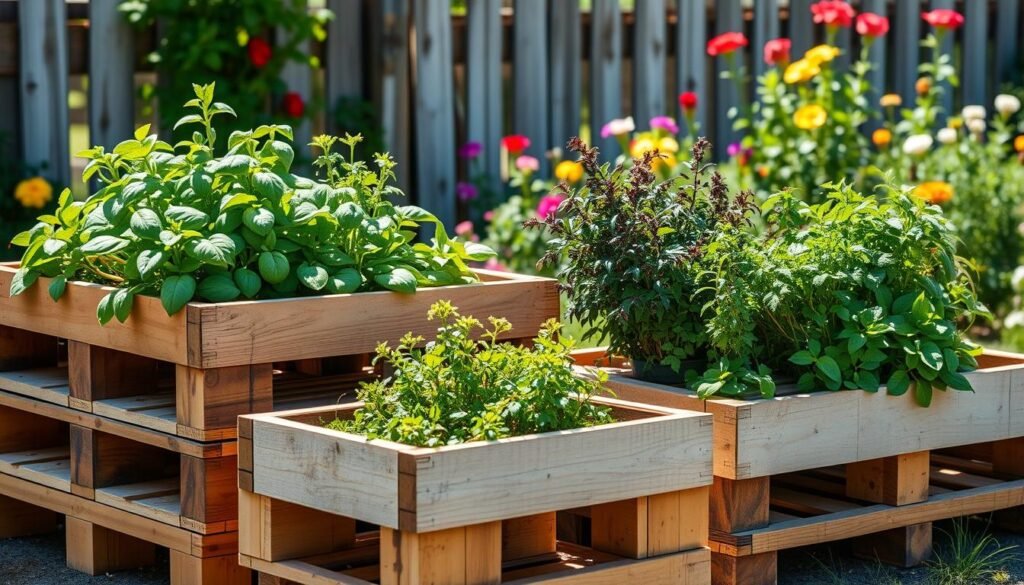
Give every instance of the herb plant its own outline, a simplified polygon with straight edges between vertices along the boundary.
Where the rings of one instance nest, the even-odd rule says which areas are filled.
[[[968,326],[973,317],[986,315],[986,308],[976,300],[971,282],[957,257],[954,229],[940,209],[889,185],[884,200],[862,196],[843,183],[824,185],[829,197],[819,205],[807,205],[789,191],[773,196],[764,203],[767,231],[759,236],[726,230],[708,247],[706,280],[713,294],[704,309],[709,340],[720,360],[718,366],[690,380],[701,396],[722,395],[735,396],[754,391],[770,397],[769,389],[744,382],[754,371],[792,377],[803,391],[854,389],[876,392],[884,384],[890,395],[903,395],[913,386],[916,402],[928,407],[934,390],[972,390],[963,372],[976,368],[980,349],[964,339],[957,328]]]
[[[558,274],[568,298],[567,317],[591,324],[584,336],[608,340],[610,351],[670,367],[677,372],[685,369],[684,360],[700,359],[701,366],[709,343],[702,316],[702,306],[708,301],[700,280],[702,272],[697,265],[717,232],[727,228],[746,229],[752,204],[747,193],[731,198],[721,176],[711,172],[703,160],[709,142],[700,138],[693,147],[689,172],[661,182],[652,169],[660,153],[656,150],[645,151],[630,167],[597,164],[597,149],[588,147],[580,139],[572,139],[568,147],[579,154],[587,180],[575,190],[564,184],[560,189],[569,194],[556,213],[549,216],[542,222],[553,236],[543,262],[554,263],[564,259]]]
[[[337,138],[319,136],[313,143],[322,153],[315,163],[326,177],[323,182],[292,174],[291,127],[268,124],[249,131],[234,131],[227,140],[227,152],[220,156],[215,151],[218,136],[211,122],[217,116],[234,113],[230,106],[214,101],[214,85],[194,86],[195,98],[184,104],[193,110],[175,125],[198,127],[189,139],[172,146],[141,126],[133,139],[120,143],[111,153],[97,146],[80,154],[89,159],[83,174],[84,181],[96,177],[103,187],[84,202],[74,201],[66,191],[60,198],[57,210],[14,238],[13,243],[26,248],[10,292],[19,295],[41,276],[54,278],[48,291],[56,301],[63,293],[69,280],[84,280],[118,287],[100,301],[97,312],[100,323],[128,318],[136,295],[159,295],[167,314],[174,315],[193,299],[214,302],[386,289],[410,294],[420,286],[450,285],[475,281],[466,262],[485,260],[493,254],[486,246],[449,240],[438,218],[418,207],[393,205],[388,198],[402,194],[392,185],[394,162],[387,154],[377,155],[374,168],[332,151]],[[434,223],[432,244],[416,241],[418,227]],[[360,138],[348,136],[342,140],[352,152]]]
[[[395,371],[389,379],[362,384],[357,396],[365,403],[350,420],[336,420],[329,423],[327,428],[418,446],[432,447],[583,427],[613,422],[610,410],[592,403],[589,398],[599,391],[606,376],[598,371],[598,382],[585,380],[575,375],[569,353],[574,345],[570,338],[558,338],[559,324],[553,320],[546,322],[531,348],[498,342],[497,337],[511,329],[509,322],[501,318],[489,317],[490,327],[478,342],[472,336],[483,325],[473,317],[460,315],[450,302],[440,301],[431,307],[427,317],[441,321],[436,340],[419,349],[423,338],[406,335],[395,349],[383,344],[378,347],[376,360],[386,360]]]

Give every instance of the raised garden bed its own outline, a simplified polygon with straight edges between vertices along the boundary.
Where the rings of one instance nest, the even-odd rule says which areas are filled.
[[[300,583],[403,583],[454,582],[471,584],[519,582],[598,583],[628,582],[705,584],[711,581],[706,541],[711,439],[710,416],[601,398],[593,400],[612,407],[618,422],[582,429],[435,448],[418,448],[325,429],[322,422],[351,416],[359,404],[241,417],[239,421],[240,555],[243,564],[259,572]],[[556,513],[562,510],[584,511],[593,519],[588,546],[556,539]]]

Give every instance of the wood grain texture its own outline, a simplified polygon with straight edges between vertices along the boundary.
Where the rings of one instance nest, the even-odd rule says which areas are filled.
[[[622,93],[622,45],[623,27],[619,12],[619,4],[617,0],[593,0],[591,14],[590,75],[590,126],[591,143],[600,149],[602,160],[613,161],[617,157],[621,150],[615,139],[611,137],[602,138],[600,133],[603,125],[609,121],[623,116]]]
[[[738,557],[715,553],[711,555],[711,582],[717,585],[777,585],[777,553],[771,552],[752,556]]]
[[[492,189],[501,189],[500,169],[501,159],[499,144],[503,135],[502,64],[502,31],[501,0],[475,0],[467,3],[467,45],[474,48],[466,54],[466,85],[467,137],[469,141],[479,142],[483,147],[480,164]]]
[[[769,522],[770,483],[769,478],[757,478],[736,480],[715,476],[710,498],[710,518],[709,523],[711,531],[729,534],[760,527],[767,526]]]
[[[501,527],[501,557],[504,562],[520,559],[555,553],[556,549],[556,512],[547,512],[535,515],[504,520]]]
[[[452,528],[426,533],[416,533],[381,527],[381,547],[380,566],[381,585],[417,585],[423,583],[444,583],[454,585],[496,585],[501,583],[501,522],[492,522],[480,525]]]
[[[528,583],[539,583],[547,585],[620,585],[624,583],[642,583],[646,585],[705,585],[711,583],[711,567],[710,554],[705,548],[681,553],[661,556],[644,560],[624,560],[597,564],[586,568],[507,582],[507,585],[524,585]]]
[[[708,133],[710,121],[714,119],[710,105],[708,76],[706,50],[706,42],[708,38],[707,7],[705,0],[677,0],[678,27],[676,32],[677,48],[677,92],[694,91],[708,103],[705,107],[698,106],[695,118],[703,136]],[[685,117],[680,105],[677,114],[682,129],[685,124]]]
[[[181,517],[204,524],[211,524],[236,520],[238,515],[237,488],[236,484],[237,470],[237,458],[233,456],[206,459],[188,456],[180,456],[180,471]]]
[[[118,10],[119,0],[94,0],[89,3],[89,135],[90,144],[103,146],[110,153],[120,141],[132,138],[134,129],[134,32],[131,26]]]
[[[915,525],[891,529],[855,539],[852,549],[855,555],[870,561],[880,562],[901,567],[911,567],[918,566],[931,557],[932,551],[932,523],[924,523]]]
[[[929,490],[930,452],[924,451],[846,464],[846,496],[870,502],[898,506],[924,501],[928,498]]]
[[[548,19],[549,51],[550,67],[549,71],[550,89],[551,126],[550,146],[564,149],[569,139],[580,134],[581,118],[582,68],[582,26],[580,5],[576,2],[560,2],[556,1],[549,4],[550,15]]]
[[[240,536],[239,549],[241,553],[272,562],[329,553],[352,546],[355,541],[355,520],[240,490],[238,494],[239,508],[239,530]]]
[[[246,568],[239,566],[237,555],[229,555],[204,558],[188,555],[180,551],[172,550],[170,556],[170,573],[172,585],[251,585],[251,572]]]
[[[665,0],[647,0],[637,4],[634,13],[635,18],[634,31],[634,47],[632,64],[633,78],[633,114],[636,119],[638,129],[646,129],[651,118],[667,114],[665,83],[667,71],[667,41],[668,31]]]
[[[23,370],[40,367],[57,366],[59,347],[57,339],[51,336],[45,335],[28,330],[0,325],[0,371]]]
[[[114,531],[69,515],[66,519],[66,548],[67,566],[78,571],[91,575],[102,575],[121,570],[136,569],[154,564],[155,560],[155,545]]]
[[[550,104],[548,62],[549,49],[546,23],[549,0],[515,0],[513,18],[513,87],[512,133],[526,135],[532,142],[526,153],[539,159],[541,172],[545,177],[550,171],[543,153],[551,144],[549,126]]]
[[[57,514],[52,511],[23,502],[0,494],[0,538],[13,538],[39,535],[54,532],[58,529],[58,521]]]
[[[177,420],[179,425],[205,431],[225,431],[234,433],[239,415],[273,410],[273,369],[270,363],[256,365],[204,369],[176,366],[176,398]]]

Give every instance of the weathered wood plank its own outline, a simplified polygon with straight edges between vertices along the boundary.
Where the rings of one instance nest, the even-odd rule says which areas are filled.
[[[467,45],[473,49],[467,52],[467,140],[479,142],[483,147],[479,163],[496,193],[501,188],[500,169],[500,141],[503,135],[502,36],[501,0],[473,0],[467,4]]]
[[[888,36],[875,40],[868,51],[868,58],[872,67],[867,76],[871,89],[868,99],[872,106],[878,108],[878,99],[890,89],[887,85],[887,63]],[[888,0],[863,0],[862,10],[884,16],[888,14]],[[869,132],[881,126],[880,120],[872,119],[865,126]]]
[[[794,57],[801,55],[815,44],[815,32],[810,7],[816,0],[790,0],[789,33],[792,43],[792,50]]]
[[[992,70],[988,55],[989,37],[988,8],[988,0],[966,0],[963,51],[963,65],[961,79],[964,105],[989,103],[989,75]]]
[[[285,91],[298,93],[305,104],[310,104],[312,97],[312,85],[313,73],[310,66],[307,62],[297,62],[289,60],[282,69],[280,77],[285,86]],[[306,115],[300,120],[292,120],[294,139],[293,143],[297,159],[311,159],[313,155],[312,149],[308,146],[312,139],[312,126],[309,115],[311,113],[307,108]],[[312,46],[310,40],[306,39],[297,46],[297,50],[304,54],[310,54]],[[306,0],[293,0],[293,5],[306,6]],[[285,38],[286,32],[279,28],[277,36]]]
[[[767,67],[764,61],[764,49],[765,43],[780,36],[780,29],[779,6],[778,0],[764,0],[754,4],[754,32],[752,42],[752,52],[753,70],[755,77],[762,75]]]
[[[326,75],[325,84],[326,105],[329,113],[337,104],[339,99],[345,97],[363,97],[363,29],[362,25],[363,7],[361,0],[328,0],[327,7],[333,12],[334,18],[327,24],[326,55],[324,66]],[[329,128],[333,117],[328,114]]]
[[[954,95],[955,89],[947,82],[942,85],[944,92],[940,97],[939,104],[942,107],[945,114],[938,119],[939,123],[944,123],[945,119],[951,114],[954,102]],[[939,48],[941,53],[950,55],[955,67],[957,55],[953,53],[954,47],[954,42],[958,31],[954,31],[946,34]],[[931,0],[930,5],[930,9],[954,9],[957,4],[955,0]],[[956,71],[966,73],[964,69],[958,67]],[[982,42],[983,46],[988,43]],[[963,48],[967,51],[967,46]]]
[[[632,64],[633,80],[633,110],[638,128],[648,128],[648,122],[652,117],[668,114],[665,102],[665,90],[667,51],[667,42],[666,5],[665,0],[647,0],[635,5],[634,44]]]
[[[703,0],[678,0],[677,7],[678,18],[676,35],[677,45],[676,57],[678,92],[694,91],[699,97],[695,120],[702,134],[708,133],[708,120],[714,118],[707,113],[713,110],[709,92],[706,49],[707,33],[707,14],[706,5]],[[681,130],[687,124],[681,107],[677,103],[676,110]]]
[[[1021,32],[1020,13],[1020,0],[997,0],[997,10],[998,18],[996,23],[995,70],[997,84],[1012,79],[1019,62],[1018,50]]]
[[[920,0],[905,0],[895,3],[895,15],[893,19],[891,36],[893,44],[892,64],[894,73],[894,86],[893,91],[901,95],[904,104],[911,104],[916,96],[915,85],[918,75],[917,69],[920,59],[921,11],[921,5]]]
[[[622,23],[617,0],[593,0],[591,16],[590,105],[591,143],[600,148],[603,160],[613,160],[621,152],[614,138],[601,138],[600,131],[605,123],[622,115],[621,77],[622,73]]]
[[[582,78],[582,29],[579,2],[558,2],[550,3],[549,39],[550,55],[551,147],[565,148],[566,142],[571,138],[580,134]]]
[[[373,12],[372,45],[376,49],[371,55],[373,82],[373,95],[379,111],[385,139],[385,145],[398,163],[396,170],[397,184],[408,196],[415,197],[411,191],[413,166],[410,103],[411,85],[409,68],[410,10],[410,0],[381,0],[372,3]]]
[[[90,24],[89,29],[89,144],[104,146],[110,152],[118,142],[132,138],[134,127],[134,34],[130,26],[117,8],[120,2],[116,0],[93,0],[89,5]]]
[[[532,142],[526,153],[540,159],[540,173],[545,174],[549,166],[543,154],[551,145],[551,136],[549,130],[550,100],[548,66],[548,38],[546,26],[548,0],[515,0],[513,22],[513,132],[527,136]]]
[[[730,109],[741,105],[749,96],[741,96],[734,80],[721,79],[721,73],[728,70],[728,58],[718,56],[715,61],[717,75],[714,98],[715,110],[715,123],[713,143],[719,145],[715,155],[724,157],[725,146],[736,141],[740,135],[732,127],[732,121],[728,115]],[[720,0],[715,2],[716,16],[716,34],[743,31],[743,12],[740,0]],[[736,69],[745,65],[746,50],[741,50],[734,55]]]

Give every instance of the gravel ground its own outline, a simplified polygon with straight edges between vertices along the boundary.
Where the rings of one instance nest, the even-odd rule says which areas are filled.
[[[64,532],[46,536],[0,540],[0,585],[165,585],[169,583],[167,553],[159,554],[156,567],[95,577],[90,577],[67,568],[64,553]],[[830,546],[812,547],[781,553],[779,560],[779,585],[931,585],[928,568],[901,570],[853,558],[846,543],[840,543]],[[1024,585],[1024,536],[995,531],[995,535],[1001,545],[1016,548],[1010,554],[1016,557],[1005,563],[1006,579],[997,581],[998,585]],[[936,532],[936,545],[940,550],[945,541],[944,533]],[[991,581],[957,584],[960,585],[989,585]],[[944,530],[952,529],[947,522],[937,525]]]

